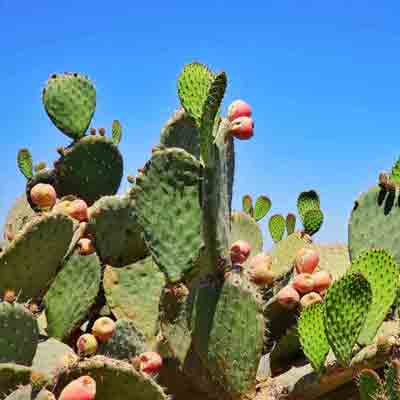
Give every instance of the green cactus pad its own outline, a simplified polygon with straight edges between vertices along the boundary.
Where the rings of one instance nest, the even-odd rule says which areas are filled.
[[[313,304],[302,311],[298,323],[298,330],[302,347],[305,354],[310,361],[313,368],[316,372],[322,372],[326,357],[330,349],[329,343],[325,333],[324,318],[325,309],[323,304]]]
[[[270,217],[268,225],[270,234],[274,242],[276,243],[282,240],[283,236],[285,232],[285,219],[282,215],[278,214],[274,215]]]
[[[12,391],[17,389],[21,385],[27,385],[30,381],[32,371],[29,367],[21,365],[10,363],[0,363],[0,396],[3,400],[3,395],[6,395]]]
[[[118,319],[128,319],[132,320],[139,331],[144,334],[147,340],[152,340],[157,330],[158,313],[161,294],[165,283],[165,279],[164,274],[160,272],[151,257],[147,258],[122,268],[114,268],[107,266],[105,270],[103,283],[107,302],[113,313]]]
[[[114,144],[114,145],[118,146],[119,142],[120,143],[122,136],[122,127],[119,121],[118,120],[114,120],[112,124],[112,140]]]
[[[101,279],[101,266],[98,258],[95,254],[84,256],[74,254],[67,260],[44,298],[48,326],[47,328],[50,336],[61,339],[67,339],[71,332],[83,322],[89,313],[90,308],[94,303],[99,292]]]
[[[36,214],[29,204],[27,200],[26,193],[17,198],[12,207],[8,213],[6,218],[6,222],[4,228],[4,239],[10,241],[15,238],[17,234],[27,223],[33,219]]]
[[[343,365],[347,366],[350,362],[352,355],[353,348],[361,331],[372,301],[372,293],[371,286],[367,280],[359,273],[347,274],[332,284],[328,290],[325,299],[325,328],[327,337],[331,347],[338,361]]]
[[[272,258],[272,264],[271,269],[277,279],[280,279],[293,269],[293,265],[298,251],[302,248],[307,246],[308,242],[306,238],[302,237],[300,233],[296,232],[277,243],[275,245],[268,253]]]
[[[194,119],[187,114],[183,109],[180,109],[175,112],[162,129],[160,136],[160,144],[166,147],[176,147],[184,149],[198,159],[200,156],[200,140],[198,128]]]
[[[372,295],[372,302],[370,306],[369,311],[359,338],[358,342],[363,345],[369,344],[374,338],[378,329],[381,325],[395,299],[400,280],[400,268],[393,257],[384,250],[372,249],[363,252],[353,261],[350,268],[350,272],[361,272],[371,285]]]
[[[252,197],[249,195],[244,195],[242,199],[242,209],[243,211],[251,216],[253,216],[254,209],[253,208],[253,204]]]
[[[400,263],[400,248],[398,245],[398,239],[397,228],[400,223],[400,208],[397,201],[390,192],[387,192],[379,186],[374,186],[367,192],[362,194],[356,201],[350,217],[349,230],[349,248],[351,260],[355,259],[364,250],[372,248],[383,248],[389,251],[395,257],[397,262]]]
[[[56,163],[57,189],[59,197],[70,195],[74,195],[84,200],[90,205],[102,196],[115,194],[120,186],[123,174],[123,159],[116,145],[107,137],[90,135],[83,138],[65,150],[64,154]]]
[[[397,184],[400,184],[400,160],[399,158],[392,168],[391,172],[390,177],[393,182]]]
[[[66,73],[64,74],[53,74],[47,82],[42,94],[42,100],[47,114],[51,120],[64,134],[73,139],[76,140],[83,136],[88,128],[96,108],[96,92],[95,88],[88,78],[78,73]]]
[[[10,304],[3,301],[0,305],[0,363],[13,363],[30,366],[35,354],[39,338],[39,331],[37,323],[33,316],[23,305],[16,303]]]
[[[131,190],[136,202],[138,221],[144,230],[146,242],[155,261],[166,275],[168,281],[176,282],[184,278],[185,274],[191,271],[193,267],[193,263],[198,257],[203,244],[201,233],[201,219],[202,213],[200,201],[200,164],[196,159],[184,150],[174,148],[155,152],[145,167],[145,173],[136,179],[136,184]]]
[[[46,340],[39,343],[34,357],[32,365],[32,369],[36,372],[42,374],[49,380],[53,380],[57,375],[58,369],[64,366],[65,360],[62,359],[69,356],[73,357],[77,357],[74,351],[67,345],[61,342],[54,338],[50,338]]]
[[[258,367],[258,363],[262,353],[264,338],[264,320],[259,303],[255,296],[256,290],[247,280],[236,273],[232,273],[224,282],[222,288],[218,285],[200,283],[193,293],[193,311],[191,321],[192,335],[195,348],[203,362],[216,384],[224,388],[231,398],[240,398],[253,391]]]
[[[98,353],[114,359],[123,360],[128,360],[146,351],[146,339],[135,327],[133,321],[120,319],[116,323],[115,330],[112,337],[106,342],[99,345]]]
[[[271,208],[272,204],[271,200],[266,196],[259,196],[256,200],[255,206],[254,209],[254,218],[256,221],[260,221],[263,217],[264,218]]]
[[[231,245],[235,242],[239,240],[243,240],[249,243],[251,248],[251,252],[249,258],[244,265],[248,265],[250,258],[262,252],[263,246],[263,239],[261,230],[259,226],[252,217],[242,212],[233,212],[231,216],[231,231],[229,243]]]
[[[17,161],[18,167],[20,171],[25,177],[25,178],[30,179],[33,177],[33,165],[32,158],[31,154],[28,149],[24,148],[25,149],[20,149],[17,156]]]
[[[301,346],[299,339],[299,334],[297,329],[294,325],[294,327],[288,329],[282,337],[274,344],[273,348],[269,354],[269,365],[272,372],[279,370],[290,368],[291,363],[298,357],[302,357]],[[259,368],[263,366],[260,364]]]
[[[103,263],[118,267],[130,264],[144,258],[148,254],[148,250],[144,241],[143,231],[138,223],[135,208],[134,202],[129,196],[123,196],[115,195],[113,196],[104,196],[93,204],[89,210],[89,216],[88,231],[94,236],[96,251]]]
[[[200,126],[200,122],[203,112],[204,105],[207,99],[214,76],[208,67],[199,63],[193,63],[185,66],[182,71],[178,79],[178,94],[182,105],[186,112],[195,119],[196,123]]]
[[[382,391],[382,384],[379,375],[373,370],[369,369],[365,369],[359,372],[357,379],[357,383],[359,388],[360,400],[375,400],[377,395]]]
[[[67,384],[73,380],[83,375],[90,375],[96,382],[96,400],[125,400],[133,398],[136,400],[167,400],[168,398],[161,387],[150,377],[137,371],[127,362],[115,360],[102,356],[94,356],[68,368],[65,368],[60,371],[55,392],[58,395]]]
[[[400,363],[398,359],[391,361],[388,365],[385,371],[385,388],[388,400],[400,400]]]
[[[293,214],[289,213],[286,217],[286,231],[288,236],[292,234],[295,230],[296,222],[296,216]]]
[[[297,208],[300,215],[302,219],[303,219],[307,211],[316,209],[320,209],[320,201],[319,196],[316,191],[312,190],[308,191],[306,191],[301,193],[298,197],[297,202]]]
[[[27,224],[14,240],[0,256],[0,293],[4,293],[5,290],[11,289],[20,294],[19,299],[23,301],[33,298],[40,298],[45,292],[52,281],[55,277],[61,261],[67,250],[73,234],[73,222],[69,217],[59,214],[47,214]]]
[[[302,221],[304,228],[305,233],[312,235],[319,231],[319,230],[322,225],[324,219],[324,215],[322,211],[318,209],[313,209],[315,210],[308,210],[304,215],[302,219]]]

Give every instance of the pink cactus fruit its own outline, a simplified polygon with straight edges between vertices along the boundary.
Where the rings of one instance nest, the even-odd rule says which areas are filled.
[[[92,355],[96,353],[98,348],[98,344],[97,340],[95,336],[91,334],[82,334],[78,339],[76,344],[77,348],[77,352],[79,356],[88,356]]]
[[[116,323],[110,318],[108,317],[101,317],[97,319],[93,325],[92,330],[92,334],[96,337],[99,342],[107,342],[112,336],[115,330]]]
[[[59,400],[94,400],[96,395],[96,382],[90,376],[86,375],[87,376],[82,376],[76,379],[71,382],[66,386],[65,386],[60,395]]]
[[[81,238],[78,242],[79,254],[82,255],[89,255],[94,253],[95,251],[95,249],[92,240],[91,240],[87,238]]]
[[[53,186],[49,184],[39,183],[32,187],[30,194],[31,201],[37,206],[41,208],[52,208],[55,204],[57,199],[57,195],[55,190]]]
[[[253,136],[254,132],[254,123],[252,119],[248,117],[239,117],[232,121],[230,127],[229,131],[231,135],[237,139],[242,140],[247,140],[251,138]]]
[[[301,298],[300,302],[301,306],[303,309],[311,305],[312,304],[318,303],[322,303],[322,298],[320,294],[315,292],[311,292],[306,294]]]
[[[264,253],[260,253],[253,257],[249,261],[249,269],[248,273],[252,281],[258,285],[271,285],[274,281],[274,275],[272,271],[272,257]]]
[[[74,219],[78,220],[79,222],[83,222],[88,220],[88,207],[85,201],[81,199],[77,199],[72,201],[69,205],[69,216]]]
[[[279,291],[277,295],[277,299],[279,303],[280,304],[286,308],[290,309],[294,308],[299,304],[300,300],[300,296],[298,292],[292,286],[288,285],[287,285]]]
[[[232,121],[240,117],[251,117],[252,113],[252,110],[249,104],[242,100],[235,100],[229,105],[228,110],[228,121]]]
[[[149,374],[157,374],[160,370],[163,364],[163,361],[161,356],[157,352],[153,352],[149,351],[151,352],[147,352],[141,353],[138,357],[139,365],[139,369],[143,372]]]
[[[302,273],[298,275],[293,279],[292,286],[301,294],[303,294],[308,293],[314,290],[315,283],[314,279],[312,275],[308,273]]]
[[[332,275],[327,271],[324,270],[316,272],[312,275],[315,283],[314,287],[314,290],[320,294],[323,295],[326,291],[331,285],[333,280]]]
[[[231,260],[234,265],[238,264],[242,264],[247,260],[249,256],[251,251],[251,247],[249,243],[240,239],[232,244],[230,250],[230,254]]]
[[[295,265],[297,273],[313,273],[317,267],[319,263],[319,254],[316,250],[308,248],[303,248],[298,251],[295,260]]]

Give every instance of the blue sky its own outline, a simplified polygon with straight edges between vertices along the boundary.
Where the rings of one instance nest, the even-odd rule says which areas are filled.
[[[50,164],[57,158],[55,148],[70,141],[53,126],[43,110],[40,93],[47,76],[54,72],[75,71],[88,74],[97,87],[97,109],[92,126],[109,128],[113,119],[119,119],[124,126],[124,137],[120,146],[125,162],[125,175],[143,165],[149,155],[150,148],[158,142],[160,128],[177,106],[176,79],[183,65],[194,60],[206,63],[214,70],[225,70],[230,80],[224,109],[236,98],[246,99],[254,108],[255,136],[251,141],[237,143],[237,163],[234,206],[240,208],[242,194],[267,194],[272,199],[273,207],[270,213],[295,212],[296,197],[302,190],[317,189],[325,215],[324,226],[314,239],[323,242],[347,242],[347,225],[354,199],[376,182],[379,171],[389,169],[398,156],[400,72],[400,3],[393,1],[254,1],[244,2],[200,1],[103,2],[79,1],[58,2],[43,0],[34,3],[0,0],[1,147],[0,223],[16,197],[24,191],[25,180],[15,167],[18,148],[29,147],[35,161],[44,160]],[[121,190],[128,187],[124,180]],[[266,220],[262,226],[266,233]]]

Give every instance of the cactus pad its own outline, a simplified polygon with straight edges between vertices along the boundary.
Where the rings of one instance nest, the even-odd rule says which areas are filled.
[[[67,73],[65,74],[53,74],[47,82],[42,94],[42,100],[47,114],[53,123],[66,135],[74,140],[78,139],[84,135],[88,128],[96,108],[96,92],[95,88],[88,78],[78,73]]]
[[[303,219],[307,211],[317,209],[321,208],[320,207],[320,200],[318,195],[316,191],[312,190],[308,191],[306,191],[301,193],[298,197],[297,202],[297,208],[300,215],[302,219]]]
[[[0,363],[15,363],[30,366],[35,354],[39,337],[39,331],[37,323],[33,316],[23,305],[16,303],[10,304],[3,301],[0,305]]]
[[[385,387],[387,395],[388,400],[400,400],[400,363],[398,359],[396,360],[392,360],[387,367],[385,371]]]
[[[98,257],[94,254],[86,256],[74,254],[67,260],[44,298],[49,335],[60,339],[64,339],[68,338],[69,334],[84,321],[99,292],[101,279],[101,266]]]
[[[374,370],[368,369],[363,369],[359,374],[357,378],[357,382],[359,389],[360,396],[360,400],[374,400],[378,394],[382,391],[382,384],[379,376]]]
[[[2,293],[7,289],[12,289],[17,293],[21,292],[19,299],[24,300],[32,298],[40,298],[46,290],[49,284],[54,278],[57,272],[60,263],[67,250],[73,234],[73,223],[70,218],[60,214],[49,214],[43,216],[38,219],[27,224],[14,240],[0,256],[0,293]]]
[[[260,221],[263,217],[264,218],[271,208],[272,204],[271,200],[266,196],[261,196],[257,197],[254,209],[254,218],[256,221]]]
[[[123,162],[122,157],[117,147],[111,140],[106,137],[98,136],[86,136],[65,150],[64,153],[56,163],[57,191],[59,197],[70,195],[74,195],[84,200],[90,205],[102,196],[115,194],[119,188],[123,173]]]
[[[128,360],[146,351],[146,339],[135,327],[133,321],[120,319],[116,323],[115,330],[111,338],[106,342],[99,345],[98,353],[114,359],[123,360]]]
[[[325,333],[324,318],[324,314],[325,312],[323,304],[313,304],[302,311],[298,323],[298,330],[302,347],[305,354],[310,361],[315,371],[322,372],[325,360],[330,348],[328,340]]]
[[[357,341],[363,345],[369,344],[374,338],[378,329],[381,325],[395,299],[400,280],[400,268],[393,257],[384,250],[372,249],[363,252],[353,261],[350,268],[350,272],[361,272],[370,283],[373,297],[363,328]]]
[[[167,397],[162,388],[150,377],[137,371],[128,363],[123,361],[113,360],[103,356],[94,356],[68,368],[65,368],[60,371],[55,391],[58,395],[66,385],[73,380],[83,375],[90,375],[96,382],[96,400],[107,400],[111,399],[118,400],[123,400],[130,399],[133,395],[135,400],[167,400]]]
[[[200,156],[200,140],[198,128],[194,119],[187,114],[183,109],[180,109],[175,112],[162,129],[160,137],[160,144],[166,147],[176,147],[184,149],[198,159]]]
[[[114,315],[121,319],[128,319],[132,320],[139,331],[144,334],[147,340],[151,340],[156,333],[160,298],[165,282],[164,274],[160,272],[151,257],[147,258],[122,268],[114,268],[107,266],[104,273],[104,289],[107,302]]]
[[[10,363],[0,363],[0,393],[3,399],[3,395],[8,393],[13,390],[15,390],[21,385],[25,385],[29,383],[32,371],[29,367],[21,365]]]
[[[89,217],[88,231],[94,236],[96,250],[103,263],[118,267],[130,264],[144,258],[148,254],[148,250],[144,241],[142,229],[138,223],[134,203],[130,197],[115,195],[113,196],[104,196],[93,204],[89,210],[90,219]]]
[[[271,216],[268,225],[271,237],[275,243],[281,241],[285,232],[285,219],[282,215],[278,214]]]
[[[230,245],[239,240],[243,240],[249,243],[251,248],[251,252],[248,261],[243,265],[247,265],[250,258],[262,252],[263,246],[263,242],[262,233],[260,228],[253,218],[246,214],[242,212],[234,212],[231,216],[231,224]]]
[[[319,231],[322,225],[324,219],[324,215],[322,211],[318,209],[313,209],[315,210],[308,210],[304,215],[302,219],[303,224],[305,233],[312,235]]]
[[[367,280],[359,273],[347,274],[332,284],[332,286],[328,289],[325,300],[325,328],[327,337],[331,347],[338,361],[343,365],[348,365],[351,359],[353,348],[361,331],[372,301],[372,293],[371,286]]]
[[[181,280],[193,267],[193,263],[198,257],[203,244],[201,234],[200,175],[200,164],[196,159],[184,150],[174,148],[155,152],[145,167],[145,173],[136,179],[136,184],[131,190],[136,202],[138,221],[144,230],[146,242],[155,261],[166,275],[169,281],[174,282]]]
[[[118,120],[114,120],[112,124],[112,140],[114,144],[114,145],[118,146],[119,142],[120,143],[122,136],[122,127],[119,121]]]
[[[295,230],[296,222],[296,216],[293,214],[289,213],[286,217],[286,231],[288,236],[292,234]]]
[[[30,179],[33,177],[33,166],[32,157],[29,151],[29,150],[24,148],[24,149],[19,150],[17,157],[17,161],[18,167],[20,171],[25,177],[25,178]]]
[[[252,216],[253,214],[254,209],[253,208],[253,204],[252,197],[249,195],[244,195],[242,199],[242,211]]]

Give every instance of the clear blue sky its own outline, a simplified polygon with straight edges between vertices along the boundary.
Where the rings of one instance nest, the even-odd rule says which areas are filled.
[[[183,64],[196,60],[209,64],[215,70],[225,69],[229,78],[229,88],[224,109],[233,99],[243,98],[253,105],[256,130],[252,141],[238,143],[234,206],[240,207],[242,194],[266,194],[272,198],[272,213],[294,212],[298,192],[314,188],[319,191],[326,220],[316,239],[323,242],[347,242],[347,224],[354,199],[374,183],[380,170],[389,169],[399,154],[400,111],[400,3],[396,1],[250,1],[246,2],[198,1],[63,1],[40,0],[35,2],[0,0],[1,141],[0,218],[2,222],[15,197],[23,192],[25,180],[16,168],[16,153],[20,147],[29,147],[35,161],[44,160],[51,164],[57,157],[55,147],[68,144],[68,139],[52,126],[42,107],[40,93],[47,76],[54,72],[75,71],[88,74],[96,84],[98,105],[92,125],[109,129],[114,118],[120,119],[124,128],[124,137],[120,147],[125,159],[125,174],[136,171],[148,158],[151,146],[157,143],[160,128],[177,106],[176,79]],[[127,187],[124,180],[121,190]]]

